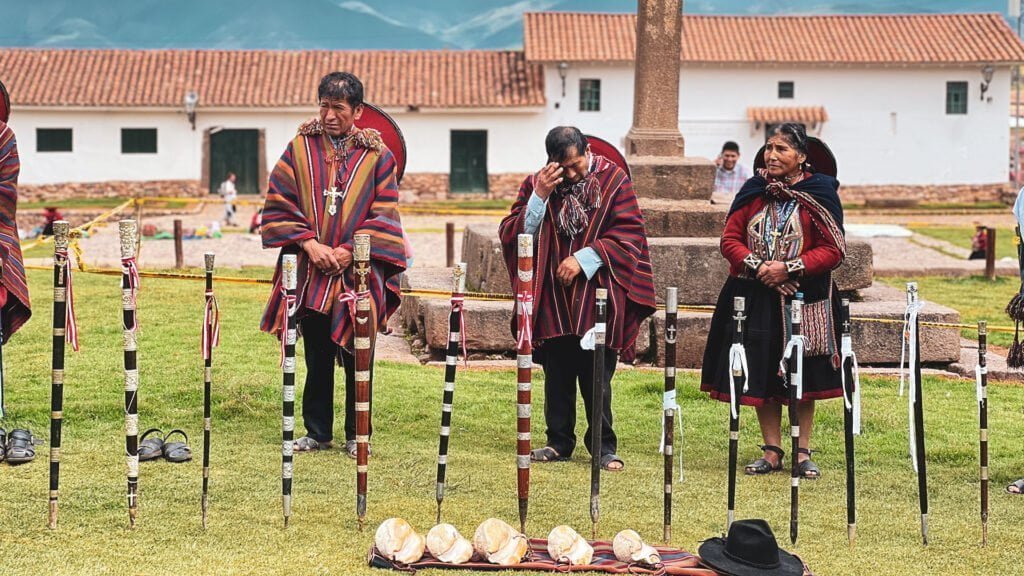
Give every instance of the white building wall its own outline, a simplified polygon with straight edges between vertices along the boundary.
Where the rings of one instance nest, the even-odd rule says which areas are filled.
[[[914,185],[1003,183],[1007,181],[1009,135],[1005,125],[1011,84],[1009,67],[998,67],[984,102],[980,100],[981,67],[803,68],[684,66],[681,73],[680,128],[685,138],[687,155],[715,158],[725,140],[738,141],[746,163],[751,163],[764,138],[764,128],[755,131],[745,114],[749,106],[824,106],[830,118],[817,133],[835,151],[840,167],[840,180],[847,184],[897,184]],[[547,66],[545,76],[550,124],[574,124],[621,147],[632,120],[634,84],[632,68],[626,65],[574,64],[567,70],[564,98],[561,79],[555,66]],[[601,78],[602,112],[579,112],[579,79]],[[947,81],[968,82],[968,115],[949,115],[944,113]],[[777,98],[778,81],[794,81],[794,99]]]

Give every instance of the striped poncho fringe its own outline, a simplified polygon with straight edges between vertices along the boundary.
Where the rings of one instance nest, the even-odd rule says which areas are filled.
[[[365,137],[352,139],[358,144],[350,150],[340,170],[334,175],[329,174],[329,158],[332,148],[326,135],[319,129],[310,130],[308,122],[289,145],[271,173],[261,230],[264,248],[280,248],[282,253],[295,253],[298,257],[298,314],[300,319],[311,312],[331,316],[331,339],[342,348],[352,350],[353,330],[349,307],[356,281],[350,267],[344,274],[332,277],[324,275],[313,265],[299,245],[303,241],[312,238],[330,247],[344,247],[351,251],[355,234],[369,234],[371,238],[371,317],[375,320],[377,329],[383,329],[401,301],[398,276],[406,267],[406,247],[399,214],[395,158],[372,129],[364,129]],[[263,331],[280,335],[280,307],[281,262],[279,257],[268,302],[260,326]],[[324,196],[323,191],[334,186],[346,193],[340,200]],[[337,214],[328,215],[329,202],[338,202]]]
[[[557,224],[561,200],[553,195],[548,202],[544,218],[537,233],[534,282],[536,301],[533,311],[533,342],[541,345],[544,340],[566,335],[582,336],[594,326],[595,288],[608,288],[607,347],[621,353],[626,362],[634,358],[634,346],[641,321],[655,312],[655,298],[651,263],[643,218],[630,180],[623,170],[602,156],[595,156],[592,174],[600,188],[601,200],[590,215],[587,228],[571,239],[558,233]],[[523,183],[511,212],[501,223],[499,230],[506,265],[513,287],[517,280],[517,235],[523,231],[527,203],[534,190],[534,176],[530,175]],[[560,261],[586,246],[595,250],[604,264],[589,281],[582,271],[568,288],[561,285],[555,275]],[[516,317],[512,318],[512,333],[517,334]]]
[[[7,300],[1,311],[3,340],[5,342],[31,317],[31,307],[20,244],[16,219],[17,199],[17,184],[20,167],[20,163],[15,135],[8,125],[0,120],[0,259],[2,259],[2,275],[0,279],[8,294]]]

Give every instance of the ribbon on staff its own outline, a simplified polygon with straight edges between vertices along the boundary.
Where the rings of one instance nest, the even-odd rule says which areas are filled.
[[[466,344],[466,334],[464,310],[464,303],[465,299],[464,295],[455,295],[453,294],[451,298],[451,313],[457,314],[459,321],[459,327],[460,341],[464,362],[464,366],[468,367],[468,350]],[[451,340],[450,325],[449,327],[449,343]]]
[[[852,337],[848,334],[843,334],[841,341],[841,366],[844,365],[847,359],[851,359],[851,372],[853,389],[852,402],[848,399],[850,396],[847,390],[846,372],[844,368],[841,371],[841,380],[844,397],[844,402],[846,409],[853,411],[853,435],[861,435],[861,387],[859,377],[859,367],[856,355],[852,348]]]
[[[676,398],[676,390],[672,390],[663,392],[663,412],[670,409],[674,410],[677,417],[676,420],[678,424],[679,432],[679,444],[682,445],[683,433],[683,428],[681,408],[678,404]],[[679,475],[679,482],[684,482],[683,456],[682,450],[678,450],[678,459],[680,468]],[[664,454],[665,448],[665,427],[664,418],[662,418],[662,429],[659,453]]]
[[[283,283],[280,286],[280,295],[283,305],[281,308],[280,331],[281,360],[280,365],[283,369],[285,360],[288,331],[288,319],[295,311],[297,304],[297,297],[293,294],[288,294]]]
[[[74,351],[79,351],[78,329],[75,308],[73,292],[72,271],[72,267],[69,262],[67,251],[62,251],[62,253],[58,254],[58,258],[63,258],[63,263],[65,277],[66,303],[65,323],[66,327],[65,334],[65,338],[66,342],[70,343]]]
[[[517,339],[517,347],[521,349],[532,342],[532,315],[534,300],[533,294],[526,292],[520,292],[516,296],[518,318],[517,323],[518,332]]]
[[[780,371],[787,386],[796,386],[796,397],[798,400],[802,399],[803,391],[803,363],[805,344],[805,336],[793,334],[790,338],[785,349],[783,357],[780,363]],[[792,382],[787,377],[787,363],[792,357],[796,351],[796,368],[792,376]]]
[[[201,339],[201,349],[203,360],[209,360],[212,352],[212,348],[219,346],[220,331],[219,314],[219,306],[212,289],[205,292],[206,297],[206,301]]]
[[[135,257],[121,258],[122,270],[122,274],[127,274],[130,293],[131,302],[133,306],[137,308],[137,295],[140,284],[140,279],[139,272]],[[134,322],[133,326],[124,327],[129,330],[136,330],[139,326],[137,311],[133,316]]]
[[[729,353],[730,379],[730,403],[731,415],[733,419],[738,418],[738,394],[737,396],[735,377],[743,375],[744,381],[742,392],[746,393],[749,389],[749,372],[744,344],[740,343],[733,343],[730,348]]]
[[[924,305],[919,301],[915,301],[908,304],[904,314],[904,321],[901,346],[900,375],[899,393],[902,397],[905,381],[909,387],[908,404],[909,450],[914,472],[918,472],[916,444],[916,438],[914,422],[914,405],[916,401],[916,378],[914,368],[917,362],[917,332],[914,328],[917,323],[919,312]],[[903,370],[906,362],[906,371]]]

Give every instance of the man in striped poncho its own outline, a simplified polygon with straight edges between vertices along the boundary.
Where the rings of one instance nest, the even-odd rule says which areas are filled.
[[[357,127],[363,108],[363,85],[352,73],[334,72],[322,78],[318,91],[320,115],[302,125],[271,173],[261,230],[264,248],[280,248],[282,253],[298,254],[297,316],[300,332],[305,341],[306,378],[302,402],[302,413],[307,434],[295,442],[295,451],[307,451],[330,447],[333,441],[334,360],[343,363],[346,381],[345,439],[349,456],[355,456],[355,383],[352,315],[356,283],[351,267],[354,235],[371,235],[371,266],[370,285],[371,317],[375,319],[377,329],[383,329],[399,303],[398,274],[406,268],[406,253],[399,213],[395,158],[376,130]],[[279,256],[273,287],[261,324],[261,330],[280,336],[286,315],[281,296],[281,263]]]
[[[545,370],[545,417],[547,428],[547,445],[532,452],[532,459],[543,462],[569,459],[575,447],[576,395],[577,382],[584,399],[591,398],[594,351],[581,349],[581,339],[594,325],[595,289],[608,289],[607,353],[605,359],[604,395],[601,466],[608,470],[621,470],[624,462],[616,455],[617,439],[612,427],[611,381],[619,354],[631,361],[640,322],[656,310],[652,271],[643,218],[627,172],[603,156],[592,153],[583,134],[576,127],[558,127],[550,131],[545,141],[549,164],[524,181],[509,216],[502,221],[499,229],[506,265],[514,287],[517,281],[517,234],[530,233],[536,236],[533,324],[534,357]],[[589,425],[592,418],[589,401],[584,401]],[[583,434],[589,451],[590,433]]]

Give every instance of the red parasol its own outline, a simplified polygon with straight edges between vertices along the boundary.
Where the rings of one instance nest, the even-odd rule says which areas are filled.
[[[10,113],[10,100],[9,95],[2,81],[0,81],[0,121],[5,123],[8,121]]]
[[[627,176],[631,177],[631,172],[625,158],[619,150],[613,145],[607,141],[596,136],[588,135],[584,136],[589,144],[592,153],[600,155],[605,157],[625,171]]]
[[[400,183],[405,171],[407,152],[404,138],[400,128],[391,116],[375,105],[364,102],[362,115],[356,123],[360,128],[371,128],[380,132],[382,139],[394,156],[396,161],[396,179]]]
[[[834,155],[828,146],[821,140],[815,137],[808,136],[808,147],[807,162],[810,165],[813,172],[826,174],[833,177],[837,177],[837,163]],[[765,146],[762,146],[758,152],[754,159],[754,166],[755,170],[765,168],[765,162],[764,158]]]

